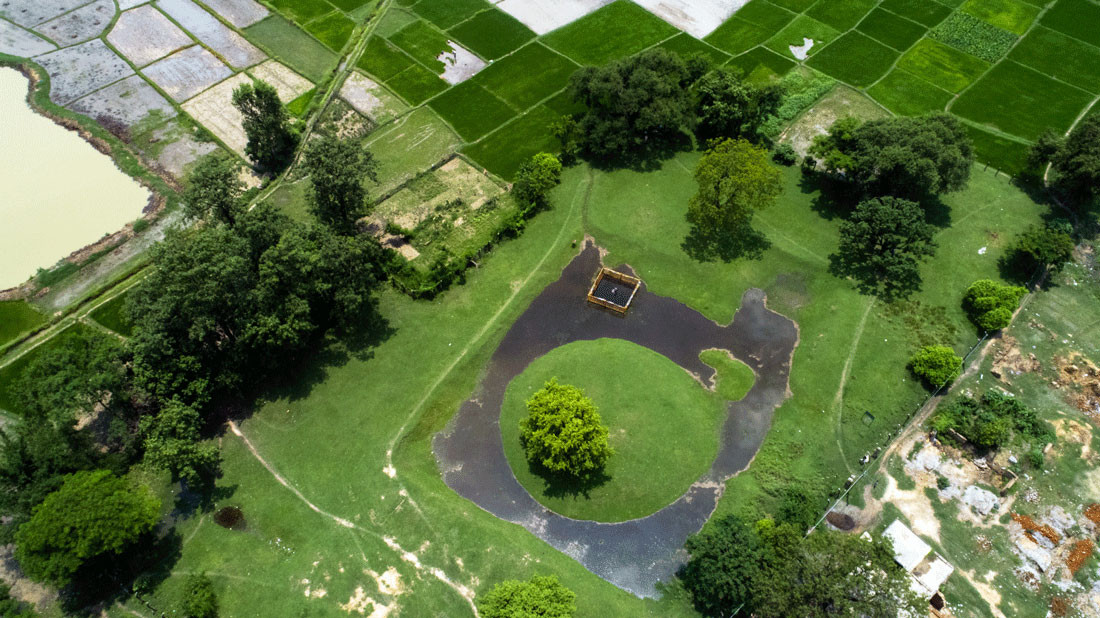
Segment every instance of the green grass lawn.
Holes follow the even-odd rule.
[[[494,7],[478,14],[466,21],[448,30],[448,34],[452,35],[465,47],[487,60],[495,60],[519,48],[537,36],[530,29],[510,15]]]
[[[124,336],[131,337],[133,330],[133,325],[126,316],[124,310],[128,293],[124,292],[97,307],[88,315],[97,323]]]
[[[541,38],[546,45],[562,53],[580,64],[601,65],[613,60],[626,57],[677,34],[676,28],[629,0],[619,0]]]
[[[739,401],[748,393],[755,381],[755,376],[753,370],[743,362],[732,357],[730,353],[725,350],[712,349],[703,351],[699,356],[702,361],[715,369],[715,392],[722,398],[729,401]]]
[[[514,117],[517,113],[504,102],[476,83],[469,80],[450,89],[430,102],[429,106],[448,122],[465,141],[472,142]]]
[[[707,390],[674,362],[655,352],[624,340],[604,339],[573,343],[555,349],[532,363],[507,389],[500,422],[505,451],[517,480],[543,505],[568,517],[601,521],[623,521],[648,515],[675,501],[697,479],[707,471],[717,451],[718,432],[726,416],[722,399]],[[549,379],[579,387],[594,401],[609,432],[609,442],[616,452],[605,467],[606,481],[587,488],[549,481],[528,463],[520,441],[519,424],[527,415],[525,401]]]
[[[852,31],[827,46],[807,61],[807,65],[856,87],[868,86],[886,74],[898,56],[897,52],[861,33]]]
[[[0,301],[0,346],[16,339],[21,335],[46,322],[46,317],[40,313],[27,303],[23,301]]]
[[[950,111],[962,117],[1029,140],[1036,140],[1045,129],[1053,129],[1060,132],[1067,130],[1077,116],[1093,98],[1089,93],[1054,80],[1034,70],[1012,61],[1006,61],[997,65],[955,101]]]
[[[336,65],[337,57],[333,52],[281,16],[274,14],[245,29],[245,34],[250,40],[266,50],[270,54],[315,83],[320,82],[328,71]]]
[[[897,66],[950,92],[957,94],[981,76],[991,65],[987,62],[946,45],[927,38],[920,41],[899,59]]]

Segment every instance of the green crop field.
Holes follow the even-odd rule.
[[[747,81],[760,83],[766,83],[791,71],[797,65],[794,61],[764,47],[758,47],[731,60],[729,66],[739,70]]]
[[[1002,29],[1021,35],[1025,33],[1040,12],[1040,7],[1028,4],[1019,0],[968,0],[962,6],[960,10]]]
[[[730,60],[730,55],[712,45],[699,40],[686,33],[681,33],[670,39],[665,40],[656,47],[658,47],[679,55],[683,58],[689,58],[693,56],[704,56],[716,65],[722,65]]]
[[[539,105],[524,115],[501,127],[475,144],[468,146],[465,150],[466,154],[485,168],[503,178],[511,180],[520,166],[532,156],[540,152],[549,152],[557,149],[558,143],[549,130],[550,124],[558,120],[560,116],[544,105]]]
[[[972,141],[973,147],[979,160],[984,161],[994,168],[1013,175],[1021,173],[1026,169],[1028,153],[1030,145],[1022,141],[1007,138],[968,124],[964,124],[965,128]]]
[[[448,85],[438,75],[418,64],[413,64],[385,81],[386,85],[411,105],[415,106],[440,93],[447,89]]]
[[[123,293],[100,305],[89,314],[94,321],[107,328],[127,337],[133,335],[133,328],[125,312],[125,305],[129,294]]]
[[[1093,98],[1089,93],[1059,82],[1032,69],[1011,61],[1006,61],[996,66],[959,97],[950,110],[962,117],[1029,140],[1036,140],[1045,129],[1051,128],[1061,132],[1067,130],[1078,115]]]
[[[805,14],[827,24],[840,31],[845,31],[856,26],[865,15],[875,7],[876,2],[872,0],[838,0],[830,2],[816,2]]]
[[[490,4],[484,0],[449,0],[445,2],[440,2],[429,0],[422,0],[411,7],[418,14],[442,29],[448,29],[472,17],[479,12],[490,8]]]
[[[1081,40],[1092,45],[1100,47],[1100,30],[1097,26],[1100,21],[1100,6],[1089,0],[1058,0],[1041,18],[1040,23],[1045,26]]]
[[[1046,28],[1038,27],[1020,41],[1009,55],[1009,58],[1043,73],[1093,93],[1100,93],[1100,49],[1068,36]]]
[[[1011,32],[997,27],[965,13],[955,13],[931,30],[930,34],[933,38],[962,51],[991,62],[996,62],[1006,54],[1017,41],[1017,36]]]
[[[764,0],[752,0],[739,10],[736,14],[736,18],[750,22],[762,27],[771,32],[776,32],[780,30],[787,24],[794,20],[797,14]]]
[[[0,345],[6,344],[26,332],[46,322],[46,317],[37,311],[30,305],[23,301],[0,301]]]
[[[468,81],[447,91],[431,101],[430,107],[446,120],[465,141],[475,141],[493,129],[513,118],[516,112],[504,102],[476,83]]]
[[[341,50],[351,37],[355,22],[339,12],[334,12],[305,25],[306,30],[312,34],[334,52]]]
[[[294,69],[315,83],[321,81],[326,73],[337,65],[337,57],[333,52],[281,16],[274,14],[244,30],[250,40],[256,43],[282,62]]]
[[[952,13],[951,8],[934,1],[920,0],[882,0],[880,7],[929,27],[937,25]]]
[[[899,53],[858,32],[853,31],[840,38],[807,61],[808,65],[829,75],[855,86],[869,86],[883,76],[898,58]]]
[[[495,60],[516,50],[535,37],[535,33],[513,17],[498,9],[494,8],[480,13],[448,30],[448,34],[453,36],[465,47],[487,60]]]
[[[898,67],[868,90],[868,94],[881,103],[895,114],[913,116],[931,112],[942,112],[948,103],[953,98],[952,94]]]
[[[531,43],[507,57],[495,62],[474,76],[473,81],[481,85],[518,109],[526,109],[557,92],[566,86],[570,75],[579,68],[576,64],[539,43]]]
[[[730,54],[739,54],[752,48],[762,43],[772,36],[773,32],[766,27],[755,24],[735,16],[723,23],[720,27],[705,38],[706,42]]]
[[[930,39],[923,39],[901,57],[897,66],[950,92],[956,93],[961,91],[985,73],[991,67],[990,63]]]
[[[899,51],[905,51],[922,38],[927,30],[923,25],[901,17],[882,9],[876,9],[870,13],[857,25],[857,30]]]
[[[585,17],[543,37],[544,43],[580,64],[598,65],[630,55],[673,36],[678,32],[675,28],[629,0],[618,0]]]
[[[837,30],[812,18],[801,15],[785,27],[778,33],[766,42],[767,47],[785,57],[795,58],[789,46],[803,46],[805,37],[814,40],[814,46],[810,48],[809,53],[813,54],[820,50],[823,45],[837,38],[840,34]]]
[[[538,359],[508,385],[500,420],[506,455],[518,480],[543,505],[568,517],[601,521],[622,521],[646,516],[675,501],[690,485],[707,471],[717,451],[719,429],[725,416],[724,399],[709,391],[669,359],[637,344],[615,339],[575,342],[556,349]],[[610,459],[605,472],[607,479],[584,487],[558,481],[528,464],[520,439],[519,421],[527,416],[525,401],[549,380],[555,378],[560,383],[579,387],[593,400],[609,432],[609,443],[616,452]],[[595,367],[590,363],[594,357],[607,360]]]
[[[423,21],[417,21],[410,24],[393,35],[388,40],[406,52],[413,58],[437,74],[441,74],[446,66],[437,58],[445,52],[451,49],[447,36]]]

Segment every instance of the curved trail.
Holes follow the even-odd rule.
[[[622,317],[592,308],[586,301],[589,286],[600,265],[599,249],[589,240],[584,250],[564,270],[561,277],[542,292],[512,326],[493,355],[477,391],[462,406],[446,429],[435,437],[434,450],[446,484],[496,517],[518,524],[615,585],[641,597],[657,597],[657,582],[670,578],[684,561],[683,543],[709,519],[723,491],[725,481],[747,467],[767,434],[774,411],[789,395],[788,382],[792,354],[799,335],[794,322],[766,308],[763,291],[748,289],[731,325],[719,325],[680,302],[639,290],[628,316]],[[715,347],[725,349],[754,369],[758,379],[744,399],[728,404],[728,416],[720,434],[718,453],[709,471],[672,504],[651,515],[626,522],[606,523],[569,519],[544,508],[518,483],[504,454],[499,422],[505,387],[536,358],[566,343],[605,337],[624,339],[658,352],[707,383],[713,383],[714,369],[699,361],[699,352]]]
[[[843,445],[843,439],[841,427],[843,408],[844,390],[850,374],[851,366],[863,334],[867,319],[875,303],[873,296],[869,301],[865,310],[855,331],[849,354],[845,362],[836,394],[833,403],[833,407],[836,411],[836,420],[835,425],[837,446],[844,464],[849,473],[854,472],[847,460]]]

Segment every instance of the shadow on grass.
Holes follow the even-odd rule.
[[[602,469],[581,477],[550,471],[540,464],[532,462],[528,462],[529,471],[544,482],[543,495],[552,498],[561,498],[568,497],[575,498],[582,497],[586,499],[590,497],[590,492],[613,479]]]
[[[73,577],[73,583],[62,590],[60,604],[66,615],[81,616],[99,616],[102,609],[118,602],[124,602],[143,593],[149,593],[169,578],[182,553],[182,539],[174,528],[160,529],[147,535],[124,552],[116,555],[109,551],[97,558],[87,561]]]
[[[720,231],[702,230],[694,225],[681,244],[681,248],[693,259],[702,262],[712,262],[718,260],[728,263],[743,258],[754,260],[762,259],[764,252],[772,245],[764,235],[747,224],[743,224],[736,234]]]

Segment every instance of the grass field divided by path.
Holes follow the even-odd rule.
[[[646,516],[675,501],[690,485],[707,471],[717,451],[719,429],[726,416],[722,398],[706,389],[675,363],[660,354],[633,343],[615,338],[569,343],[536,360],[507,387],[500,423],[505,452],[516,478],[535,499],[555,512],[572,518],[605,521],[623,521]],[[581,388],[596,405],[609,434],[609,442],[616,451],[605,468],[607,481],[585,490],[574,485],[549,483],[528,463],[520,439],[519,422],[527,416],[525,401],[551,379]]]
[[[1034,29],[1016,45],[1010,53],[1009,58],[1043,73],[1093,93],[1100,93],[1100,48],[1090,45],[1079,40],[1050,29],[1039,27]]]
[[[540,152],[552,152],[557,150],[559,143],[549,130],[551,123],[559,119],[560,115],[544,105],[540,105],[500,128],[477,143],[467,146],[464,152],[478,163],[490,171],[507,180],[511,180],[522,164],[532,156]]]
[[[946,91],[900,68],[896,68],[866,92],[871,96],[897,115],[916,116],[933,112],[942,112],[953,97],[952,93]]]
[[[1081,40],[1092,45],[1100,47],[1100,30],[1097,26],[1100,21],[1100,6],[1089,0],[1059,0],[1041,18],[1040,23],[1045,26]]]
[[[922,38],[927,31],[926,27],[913,21],[901,17],[882,9],[875,9],[864,18],[857,26],[857,30],[899,51],[905,51]]]
[[[431,0],[422,0],[412,5],[413,11],[442,29],[448,29],[472,17],[479,12],[488,9],[491,5],[484,0],[449,0],[445,1]]]
[[[900,58],[897,66],[952,93],[960,92],[976,80],[990,68],[992,64],[928,38],[920,41]]]
[[[874,8],[877,0],[847,0],[832,2],[816,2],[805,14],[827,24],[840,31],[845,31],[856,26],[866,14]]]

